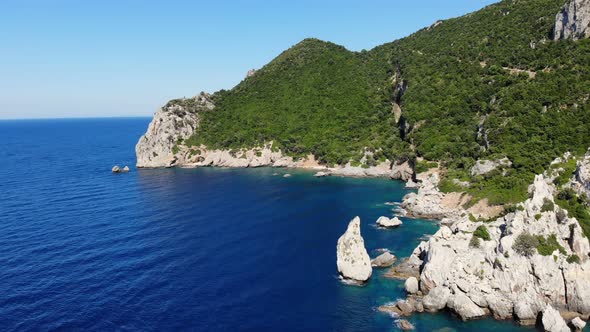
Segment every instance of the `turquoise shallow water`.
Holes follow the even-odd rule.
[[[255,169],[179,169],[133,170],[128,174],[110,174],[113,164],[131,165],[135,164],[134,144],[147,127],[149,119],[109,119],[97,120],[0,121],[0,179],[0,248],[0,331],[74,330],[95,331],[116,330],[145,331],[396,331],[393,318],[374,310],[379,305],[403,297],[403,283],[382,278],[383,271],[377,271],[365,287],[346,286],[338,280],[336,268],[336,241],[354,216],[361,216],[363,236],[371,256],[376,256],[378,248],[387,248],[399,256],[409,255],[423,235],[435,232],[438,226],[430,221],[405,219],[402,227],[395,230],[379,230],[373,225],[379,216],[393,214],[386,202],[399,201],[406,192],[403,183],[379,179],[314,178],[313,173],[299,170]],[[420,332],[445,328],[449,331],[495,331],[526,330],[510,323],[487,320],[463,323],[446,314],[422,314],[410,318]],[[286,172],[293,174],[291,178],[281,177]]]

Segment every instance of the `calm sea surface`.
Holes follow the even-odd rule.
[[[400,182],[372,179],[314,178],[310,172],[290,170],[291,178],[282,178],[286,170],[268,169],[177,169],[135,170],[134,146],[151,119],[128,119],[0,121],[0,331],[349,331],[396,331],[394,319],[375,310],[376,306],[403,297],[403,283],[382,278],[383,271],[377,271],[366,287],[347,286],[338,281],[336,267],[336,241],[354,216],[361,216],[363,236],[371,256],[376,256],[378,248],[387,248],[399,256],[409,255],[423,235],[435,233],[437,226],[433,222],[403,219],[405,225],[395,230],[379,230],[372,225],[380,215],[392,215],[388,201],[399,201],[406,192]],[[410,318],[419,331],[492,331],[525,330],[506,322],[483,321],[462,323],[447,314],[423,314]],[[131,166],[130,174],[110,174],[114,164]]]

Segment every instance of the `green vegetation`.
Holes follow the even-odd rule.
[[[491,238],[487,228],[485,225],[480,225],[473,234],[475,238],[476,237],[481,239],[485,241],[489,241]]]
[[[560,253],[565,255],[566,253],[565,249],[558,242],[555,234],[551,234],[548,238],[541,236],[537,236],[538,245],[537,246],[537,250],[540,255],[547,256],[551,255],[557,249]]]
[[[590,40],[548,42],[556,14],[564,4],[564,0],[505,0],[468,15],[446,21],[434,28],[421,30],[408,37],[363,52],[351,52],[340,46],[315,39],[307,39],[289,49],[231,90],[222,90],[213,95],[216,111],[202,113],[201,129],[184,144],[228,149],[251,148],[271,141],[286,154],[298,157],[313,154],[324,164],[358,163],[366,150],[376,153],[365,166],[378,160],[421,157],[426,160],[437,161],[448,170],[439,187],[445,191],[466,191],[476,199],[487,198],[491,204],[516,203],[527,198],[526,190],[535,175],[547,168],[552,160],[567,151],[580,156],[590,144],[590,108],[588,104],[590,87]],[[504,170],[496,170],[482,176],[471,176],[470,169],[478,159],[498,159],[506,156],[514,165]],[[453,183],[453,179],[472,182],[470,187],[462,188]],[[394,103],[403,110],[398,123],[393,113]],[[432,163],[418,162],[417,171],[426,170]],[[556,182],[565,183],[566,174]]]
[[[471,239],[469,245],[470,247],[475,248],[479,248],[481,245],[480,239],[474,235]]]
[[[415,165],[415,172],[418,173],[422,173],[427,171],[430,169],[439,167],[437,166],[439,165],[435,162],[421,161],[417,161]]]
[[[578,256],[574,254],[569,256],[568,255],[567,262],[571,264],[574,263],[580,264],[580,260],[579,256]]]
[[[514,243],[512,247],[514,251],[523,256],[532,256],[539,245],[539,241],[538,238],[528,233],[521,233],[517,238]]]
[[[583,231],[585,236],[590,238],[590,214],[585,204],[585,199],[577,196],[575,192],[570,188],[566,188],[558,193],[557,197],[556,202],[561,208],[566,210],[569,212],[569,216],[576,218],[581,227]]]
[[[554,203],[548,199],[546,198],[545,197],[543,204],[541,208],[541,212],[546,212],[553,211],[554,209]]]

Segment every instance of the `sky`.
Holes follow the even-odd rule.
[[[232,88],[242,80],[249,69],[260,68],[286,49],[305,38],[313,37],[339,44],[353,51],[368,49],[406,36],[438,20],[460,16],[484,7],[498,0],[423,0],[419,1],[379,0],[222,0],[196,1],[102,0],[98,1],[60,0],[1,0],[0,5],[0,119],[84,117],[150,116],[169,99]]]

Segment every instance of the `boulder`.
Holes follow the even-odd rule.
[[[553,34],[553,39],[556,40],[569,39],[576,40],[590,37],[590,0],[569,0],[556,16]]]
[[[127,166],[125,166],[121,171],[121,172],[126,173],[130,171],[129,167]]]
[[[463,321],[474,319],[485,316],[486,314],[484,310],[478,306],[468,297],[464,293],[458,292],[460,293],[454,295],[448,303],[448,307],[461,317]]]
[[[425,310],[431,312],[435,312],[441,310],[446,307],[448,301],[451,295],[451,293],[449,289],[445,287],[441,286],[437,286],[430,291],[423,299],[423,305]]]
[[[337,248],[337,265],[339,273],[345,278],[361,282],[367,281],[371,276],[372,272],[371,261],[366,249],[363,238],[360,231],[360,217],[355,217],[349,224],[345,233],[338,239]]]
[[[569,328],[564,320],[561,316],[559,312],[550,305],[548,305],[542,313],[542,324],[545,331],[550,332],[571,332],[570,328]]]
[[[396,324],[399,329],[404,331],[408,331],[413,330],[415,329],[414,325],[408,321],[404,319],[399,319]]]
[[[115,165],[114,167],[113,165],[112,172],[115,173],[119,173],[121,171],[119,166]]]
[[[288,174],[284,174],[283,177],[284,178],[288,178],[292,176],[293,175],[286,173]]]
[[[319,172],[318,172],[313,176],[318,177],[326,177],[330,175],[330,173],[321,171]]]
[[[393,163],[390,175],[390,178],[397,180],[408,181],[413,180],[414,176],[414,170],[412,166],[409,161],[406,161],[402,163],[397,162]]]
[[[576,317],[571,321],[571,325],[573,326],[576,331],[581,331],[585,328],[586,324],[580,317]]]
[[[405,287],[406,292],[410,294],[416,294],[419,290],[419,284],[417,278],[413,277],[411,277],[406,280],[404,285]]]
[[[397,260],[396,256],[395,256],[388,252],[385,252],[376,258],[371,261],[371,266],[376,267],[382,268],[392,266]]]
[[[401,220],[399,218],[395,217],[391,219],[390,219],[386,217],[382,216],[376,222],[379,226],[388,228],[397,227],[403,224]]]

